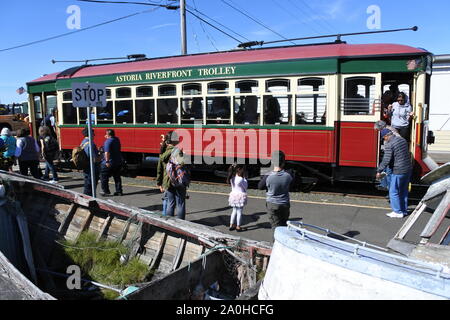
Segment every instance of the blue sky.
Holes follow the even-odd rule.
[[[0,1],[0,103],[20,102],[26,100],[26,94],[18,95],[16,89],[45,74],[64,70],[78,63],[62,63],[52,64],[51,60],[80,60],[111,57],[121,57],[135,53],[143,53],[150,57],[155,57],[180,54],[180,39],[179,12],[150,6],[126,4],[102,4],[81,2],[74,0],[22,0],[22,1]],[[450,54],[450,28],[449,23],[450,1],[432,0],[428,2],[412,0],[253,0],[186,0],[189,9],[196,9],[230,29],[219,27],[240,41],[255,40],[271,41],[286,38],[295,38],[327,34],[369,31],[367,21],[373,15],[367,12],[368,6],[375,5],[380,8],[381,30],[419,26],[419,31],[413,31],[343,38],[350,43],[398,43],[424,48],[435,54]],[[208,52],[236,48],[237,41],[217,31],[188,13],[187,20],[188,53]],[[71,4],[80,7],[80,28],[85,28],[146,10],[152,12],[146,12],[105,25],[52,40],[10,50],[11,47],[71,32],[66,23],[73,16],[66,11]],[[177,5],[177,1],[159,0],[134,0],[138,2],[146,2]],[[236,7],[259,22],[255,22],[234,9],[230,5]]]

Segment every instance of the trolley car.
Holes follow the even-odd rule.
[[[396,84],[408,96],[414,112],[411,128],[410,150],[414,160],[414,176],[416,180],[437,166],[427,153],[427,147],[433,135],[428,129],[429,101],[432,54],[426,50],[398,44],[349,44],[342,42],[321,44],[251,49],[146,59],[116,63],[77,66],[60,72],[46,75],[27,83],[31,118],[34,126],[39,125],[41,117],[48,113],[46,101],[51,97],[57,98],[57,125],[61,148],[66,152],[77,146],[82,139],[81,129],[86,126],[88,116],[85,109],[72,107],[71,83],[78,82],[104,83],[107,87],[107,107],[93,109],[95,140],[97,145],[103,144],[105,129],[112,128],[121,139],[123,152],[128,163],[142,165],[158,156],[161,135],[171,130],[179,130],[200,138],[201,143],[184,144],[184,153],[202,157],[207,150],[217,160],[207,165],[218,168],[230,159],[243,159],[252,164],[251,169],[260,169],[261,161],[251,162],[261,156],[262,151],[254,146],[264,146],[269,156],[274,146],[260,139],[269,140],[276,131],[278,142],[276,148],[283,150],[289,163],[304,173],[309,172],[331,181],[348,180],[373,181],[381,152],[379,134],[374,128],[374,123],[382,118],[381,97],[391,84]],[[224,145],[211,147],[215,136],[229,134],[238,144],[231,149]],[[232,135],[237,131],[245,133],[242,139]]]

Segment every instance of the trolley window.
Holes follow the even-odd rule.
[[[124,123],[122,124],[129,123],[133,123],[133,101],[131,100],[126,100],[122,101],[115,101],[116,122],[117,123]]]
[[[375,87],[376,79],[373,77],[351,77],[345,79],[344,86],[344,96],[343,105],[344,115],[364,115],[373,114],[374,111],[372,106],[375,99],[375,93],[376,89]]]
[[[264,96],[264,124],[274,124],[278,125],[282,124],[287,125],[291,123],[291,95],[271,95],[269,96]]]
[[[208,94],[227,94],[229,91],[229,86],[228,82],[213,82],[208,84]]]
[[[300,93],[296,96],[295,119],[295,124],[307,125],[308,124],[317,125],[326,123],[326,119],[327,97],[325,89],[325,78],[304,78],[298,80],[298,85],[297,89]]]
[[[163,124],[178,124],[178,99],[174,98],[167,98],[165,99],[158,99],[157,102],[157,119],[158,123]]]
[[[207,97],[207,112],[206,116],[207,118],[207,124],[230,124],[230,114],[231,116],[230,107],[230,97]]]
[[[159,85],[158,92],[159,96],[175,96],[176,94],[176,86],[174,85],[161,85],[160,87]]]
[[[187,84],[184,84],[182,87],[182,94],[185,95],[201,95],[202,90],[201,89],[201,84],[195,83],[191,83]]]
[[[266,92],[275,93],[284,93],[289,92],[290,88],[290,81],[287,79],[272,79],[266,81]]]
[[[70,101],[71,103],[72,99],[72,93],[71,91],[67,91],[63,93],[63,101]]]
[[[71,102],[69,103],[63,103],[62,106],[62,119],[64,124],[77,124],[77,108],[74,108]]]
[[[131,98],[131,88],[125,87],[121,88],[117,88],[116,91],[116,98],[120,99],[125,98]]]
[[[136,115],[136,123],[147,124],[154,124],[155,122],[155,104],[153,99],[143,99],[139,100],[135,100]]]
[[[141,97],[152,97],[153,95],[153,88],[149,86],[141,86],[136,88],[136,97],[140,98]]]
[[[242,80],[244,81],[240,81],[236,82],[235,87],[235,92],[238,93],[244,94],[245,93],[257,93],[258,89],[258,81],[254,80]]]
[[[299,93],[308,92],[314,91],[312,92],[320,91],[324,91],[325,89],[325,79],[321,78],[303,78],[298,80],[298,87],[297,89]]]
[[[260,117],[260,100],[257,96],[253,95],[246,96],[236,96],[234,99],[234,124],[258,124]]]
[[[105,107],[99,108],[98,106],[97,111],[97,123],[100,124],[112,124],[113,122],[113,102],[111,101],[107,101],[107,106]]]
[[[194,97],[196,98],[183,98],[181,104],[181,119],[182,123],[187,123],[202,122],[203,118],[203,99],[199,97]]]

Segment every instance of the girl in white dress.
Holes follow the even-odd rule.
[[[244,230],[241,227],[242,216],[243,208],[247,202],[247,193],[248,183],[246,177],[245,165],[233,164],[228,171],[227,183],[230,183],[232,189],[229,195],[229,205],[233,208],[230,220],[230,226],[229,231],[236,230],[239,232]]]

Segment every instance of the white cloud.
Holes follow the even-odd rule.
[[[175,23],[168,23],[166,24],[162,24],[153,26],[147,29],[150,30],[161,29],[163,28],[177,26],[179,25]]]

